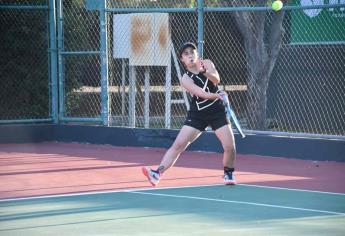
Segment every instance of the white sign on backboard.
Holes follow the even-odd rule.
[[[169,15],[166,13],[160,13],[142,14],[136,14],[114,15],[113,21],[114,23],[114,28],[113,32],[114,36],[113,58],[129,58],[129,65],[134,66],[167,66],[171,58],[171,42],[169,22]]]

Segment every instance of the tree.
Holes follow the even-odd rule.
[[[248,106],[248,114],[250,118],[248,121],[248,128],[252,129],[265,130],[267,126],[266,122],[267,102],[267,90],[271,74],[275,65],[280,49],[283,31],[282,24],[284,17],[284,11],[280,11],[271,13],[271,20],[268,26],[266,20],[269,13],[265,11],[237,11],[232,14],[234,14],[236,22],[244,40],[245,52],[247,61],[248,75],[248,79],[247,83],[248,89],[248,97],[249,101]],[[267,4],[267,0],[234,0],[231,4],[237,4],[240,2],[248,6],[256,4],[257,5],[265,6]]]
[[[0,12],[0,50],[1,54],[0,61],[0,120],[23,119],[36,119],[49,117],[49,88],[48,59],[48,28],[47,21],[48,17],[45,10],[38,10],[2,9]]]

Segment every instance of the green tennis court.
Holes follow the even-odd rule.
[[[1,223],[0,228],[0,235],[144,235],[270,235],[345,235],[345,194],[266,187],[250,185],[238,185],[234,187],[229,187],[221,185],[202,186],[171,188],[162,188],[158,189],[92,193],[41,197],[11,200],[4,200],[0,202],[1,209],[0,214]]]

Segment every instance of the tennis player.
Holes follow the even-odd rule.
[[[205,129],[210,126],[220,141],[224,150],[223,159],[224,172],[223,179],[225,185],[232,185],[236,184],[234,173],[234,164],[236,153],[234,137],[230,123],[226,115],[225,108],[221,99],[221,94],[225,93],[219,90],[217,84],[220,84],[220,77],[212,61],[208,59],[204,60],[199,59],[196,44],[189,42],[185,42],[181,47],[179,53],[180,59],[186,70],[181,80],[181,86],[189,92],[192,96],[190,107],[187,117],[173,144],[167,151],[163,157],[160,164],[155,170],[148,167],[142,167],[142,172],[153,186],[157,186],[164,172],[174,165],[181,153],[195,140],[196,140]]]

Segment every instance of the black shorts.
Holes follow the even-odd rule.
[[[188,114],[184,124],[185,125],[195,128],[201,131],[205,131],[205,129],[209,126],[213,129],[211,130],[216,130],[221,127],[225,125],[230,124],[230,122],[228,118],[224,112],[217,113],[205,116],[206,115],[198,115],[192,112],[188,112]]]

